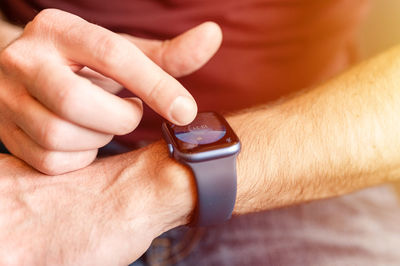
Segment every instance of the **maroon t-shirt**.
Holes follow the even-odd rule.
[[[296,90],[313,85],[336,74],[356,59],[355,40],[357,27],[368,6],[368,0],[208,0],[31,0],[2,0],[2,8],[8,18],[16,23],[25,24],[30,20],[42,9],[50,7],[57,8],[70,12],[117,32],[123,32],[141,37],[157,39],[165,39],[173,37],[192,27],[209,20],[217,22],[223,29],[224,39],[221,49],[202,69],[180,80],[196,99],[200,110],[230,111],[248,107],[267,102]],[[160,137],[159,117],[146,107],[145,116],[138,129],[132,135],[119,139],[124,141],[156,139]]]

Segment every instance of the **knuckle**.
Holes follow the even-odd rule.
[[[124,42],[118,40],[107,34],[102,34],[97,40],[97,47],[94,53],[95,57],[101,59],[100,61],[103,65],[103,67],[112,69],[113,68],[121,63],[125,56],[122,55],[121,51],[124,51]]]
[[[171,40],[166,40],[161,43],[161,44],[160,48],[158,52],[158,57],[160,62],[160,66],[170,74],[177,77],[181,76],[187,72],[188,72],[188,68],[187,61],[185,57],[177,57],[170,47],[171,47]],[[193,57],[191,57],[191,60],[193,60]]]
[[[78,95],[76,95],[76,90],[75,86],[70,86],[72,87],[61,87],[54,93],[56,93],[54,99],[54,109],[62,116],[66,117],[70,117],[72,112],[76,111],[77,105],[80,101]]]
[[[16,47],[15,43],[13,43],[1,51],[0,56],[0,61],[1,69],[7,73],[8,75],[11,69],[19,69],[23,61],[23,56],[22,58],[21,54]]]
[[[0,92],[0,111],[5,119],[13,121],[17,121],[24,117],[24,116],[26,112],[26,108],[30,103],[30,96],[25,91],[21,91],[15,90],[11,93],[4,93],[6,94],[2,96]],[[10,89],[14,89],[16,88],[10,87]]]
[[[45,9],[41,11],[36,15],[32,21],[27,24],[24,30],[24,35],[29,35],[31,34],[37,36],[46,36],[51,38],[43,38],[46,39],[51,39],[58,34],[65,33],[70,29],[71,25],[75,25],[75,23],[78,17],[64,11],[52,8],[48,8],[50,9]]]
[[[47,74],[45,68],[39,68],[36,72],[34,78],[32,79],[31,86],[35,88],[34,96],[40,100],[38,101],[44,102],[47,106],[51,110],[62,117],[69,117],[71,113],[76,113],[74,108],[76,108],[79,103],[82,99],[79,98],[79,90],[84,88],[82,88],[82,83],[86,82],[90,84],[90,80],[78,80],[80,81],[71,80],[68,78],[59,78],[56,80]]]
[[[193,71],[204,63],[204,59],[203,58],[202,53],[195,52],[191,51],[190,56],[177,56],[171,44],[172,44],[171,40],[164,40],[161,44],[158,50],[158,56],[159,62],[161,67],[171,75],[175,77],[180,77],[188,74]]]
[[[14,53],[13,49],[13,45],[10,45],[2,50],[0,54],[0,62],[2,66],[5,65],[6,65],[10,62],[13,62],[15,57],[16,57],[16,53]]]
[[[0,70],[4,73],[6,77],[20,84],[24,84],[24,80],[20,77],[28,78],[30,74],[35,71],[35,67],[37,66],[36,61],[32,59],[37,58],[36,51],[32,52],[33,47],[29,40],[22,39],[18,39],[9,45],[0,52]]]
[[[166,68],[168,64],[168,59],[170,58],[167,58],[169,54],[168,51],[171,44],[171,42],[170,40],[166,40],[162,42],[161,41],[160,48],[159,46],[157,57],[159,58],[159,62],[160,66],[164,69]]]
[[[31,27],[35,29],[37,28],[41,29],[51,27],[55,23],[60,20],[60,16],[62,16],[64,12],[60,10],[49,8],[41,11],[37,14],[30,24],[30,28]]]
[[[160,77],[157,79],[156,80],[153,86],[151,86],[151,87],[147,94],[147,98],[150,105],[156,102],[158,98],[159,100],[162,92],[166,86],[167,80],[164,76],[163,78],[160,74]]]
[[[42,129],[40,133],[40,143],[44,148],[52,150],[56,150],[60,148],[60,144],[62,137],[62,132],[61,125],[56,120],[52,119],[53,120],[48,121],[44,127],[42,127]]]
[[[25,91],[14,91],[13,95],[12,93],[12,98],[8,99],[7,106],[12,113],[13,111],[13,117],[16,121],[17,117],[15,116],[20,116],[24,114],[26,107],[30,105],[31,103],[31,96]]]

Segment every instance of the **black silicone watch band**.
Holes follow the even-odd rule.
[[[236,169],[236,154],[230,156],[201,162],[183,162],[190,167],[195,177],[197,188],[197,200],[198,200],[194,218],[191,225],[196,226],[206,226],[219,224],[229,219],[232,214],[236,199],[237,184]]]

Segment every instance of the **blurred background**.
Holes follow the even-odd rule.
[[[361,49],[361,53],[364,58],[371,56],[384,50],[396,44],[400,44],[400,0],[371,0],[371,8],[369,16],[363,25],[360,37]]]

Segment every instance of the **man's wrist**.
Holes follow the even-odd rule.
[[[170,218],[165,217],[168,222],[167,226],[172,227],[167,229],[170,229],[182,225],[188,224],[192,218],[196,203],[196,187],[194,178],[189,168],[181,164],[169,157],[166,144],[162,141],[152,145],[151,150],[152,156],[157,156],[155,162],[159,162],[159,171],[156,171],[157,183],[158,189],[163,192],[160,194],[161,200],[168,204],[163,204],[169,217]]]
[[[140,180],[147,183],[146,186],[149,190],[146,208],[148,212],[149,222],[159,228],[159,234],[169,230],[175,227],[189,223],[195,207],[196,197],[196,189],[194,179],[189,169],[185,166],[180,164],[173,159],[169,157],[166,145],[162,140],[139,151],[140,154],[138,160],[134,160],[121,174],[123,178],[135,178],[141,175]]]

